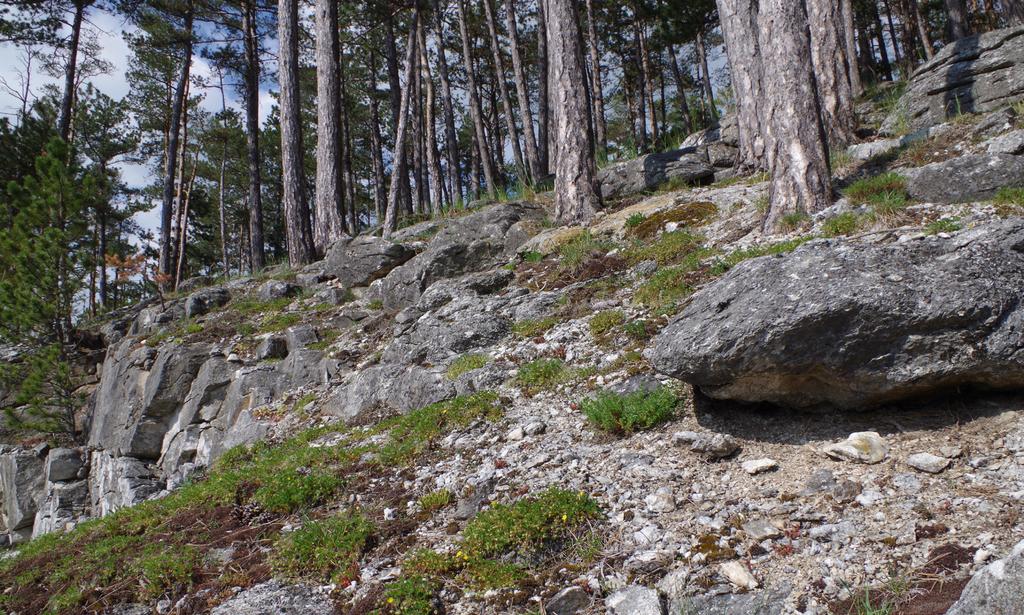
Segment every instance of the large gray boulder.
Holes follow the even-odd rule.
[[[43,496],[32,527],[32,538],[56,531],[65,531],[80,522],[88,518],[91,508],[90,504],[89,483],[86,479],[67,482],[47,482]]]
[[[518,247],[528,239],[529,235],[524,229],[525,224],[542,219],[543,212],[539,207],[524,203],[509,203],[490,207],[461,218],[458,223],[443,228],[431,241],[426,250],[397,268],[377,283],[374,291],[388,310],[398,310],[415,304],[424,291],[436,281],[490,268],[513,255]]]
[[[1014,548],[1009,556],[989,564],[975,574],[963,591],[959,600],[947,611],[945,615],[978,615],[982,614],[1001,615],[1014,615],[1022,612],[1021,600],[1024,595],[1024,541],[1020,541]]]
[[[694,184],[714,177],[714,170],[706,147],[693,147],[672,151],[645,155],[629,161],[611,165],[600,170],[597,175],[603,198],[615,198],[650,191],[671,180]]]
[[[225,602],[211,610],[212,615],[266,615],[272,613],[276,615],[325,615],[335,612],[335,608],[329,596],[321,590],[299,585],[288,585],[276,580],[272,580],[241,591]]]
[[[225,288],[216,287],[199,290],[191,294],[186,300],[184,304],[185,316],[189,318],[193,318],[207,313],[228,303],[231,298],[230,292]]]
[[[375,412],[386,414],[403,413],[455,397],[456,392],[454,384],[448,380],[441,371],[429,370],[416,366],[376,365],[356,372],[341,386],[335,389],[322,406],[323,413],[341,418],[348,424],[362,423]]]
[[[400,244],[370,235],[364,235],[353,238],[344,238],[334,243],[328,251],[324,265],[324,271],[335,276],[338,281],[346,288],[365,286],[372,282],[385,276],[398,266],[403,264],[415,256],[415,252]]]
[[[508,302],[500,298],[487,298],[470,295],[460,297],[419,317],[404,330],[398,333],[383,353],[382,360],[387,363],[410,364],[437,364],[469,351],[494,345],[511,332],[512,322],[502,311]]]
[[[0,506],[0,531],[13,532],[31,528],[44,488],[44,456],[35,451],[16,447],[5,447],[0,453]]]
[[[713,398],[770,403],[799,408],[859,408],[970,385],[1002,389],[1024,387],[1024,347],[1021,343],[1024,318],[1019,289],[1024,288],[1024,219],[1016,218],[981,226],[946,239],[930,237],[883,246],[832,240],[811,242],[787,256],[758,258],[740,264],[719,281],[696,294],[679,317],[656,338],[648,356],[658,371],[691,383]]]
[[[95,517],[105,516],[122,508],[137,504],[160,492],[165,484],[157,475],[155,468],[131,457],[114,456],[104,451],[96,451],[91,454],[90,463],[91,468],[89,479],[90,513]]]
[[[104,376],[97,391],[89,440],[90,447],[106,450],[116,456],[126,455],[138,458],[156,460],[160,455],[164,437],[176,413],[191,388],[192,381],[209,356],[210,346],[203,344],[163,344],[158,350],[146,347],[134,348],[132,339],[126,339],[110,350],[102,370]]]
[[[971,154],[908,171],[907,193],[912,199],[926,202],[959,203],[991,199],[1003,187],[1024,185],[1024,157],[1005,154]]]
[[[1024,98],[1024,26],[986,32],[978,36],[964,38],[946,46],[930,61],[921,66],[913,75],[906,91],[893,112],[880,127],[883,134],[895,134],[900,129],[908,128],[912,131],[941,123],[961,113],[974,113],[994,111]]]

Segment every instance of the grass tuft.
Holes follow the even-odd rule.
[[[490,358],[487,354],[471,353],[460,356],[454,360],[448,369],[446,375],[449,380],[455,380],[464,374],[486,366],[490,362]]]
[[[329,580],[342,585],[359,578],[359,560],[369,544],[375,528],[372,523],[358,513],[344,512],[333,517],[304,523],[300,528],[283,536],[276,545],[272,560],[275,571],[288,578],[321,581]]]
[[[625,314],[620,310],[607,310],[594,315],[589,322],[589,327],[592,334],[596,337],[602,337],[606,335],[616,327],[622,325],[625,321]]]
[[[549,389],[557,385],[568,381],[573,377],[573,373],[560,359],[552,358],[542,358],[523,365],[519,368],[515,381],[528,394],[532,395],[538,392]]]
[[[928,235],[936,235],[940,233],[952,233],[961,230],[963,227],[959,219],[955,217],[949,217],[936,220],[930,223],[925,226],[925,233]]]
[[[648,429],[673,419],[680,400],[674,392],[663,386],[651,392],[639,391],[627,394],[621,394],[609,391],[600,392],[596,396],[581,403],[582,411],[592,423],[602,430],[618,434],[628,434]]]
[[[537,320],[525,320],[514,323],[512,327],[513,333],[522,338],[534,338],[542,335],[561,321],[555,317],[548,317]]]

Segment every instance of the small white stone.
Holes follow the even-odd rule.
[[[389,508],[384,508],[384,519],[387,521],[391,521],[397,519],[396,510]]]
[[[975,553],[974,558],[974,564],[981,564],[989,560],[993,556],[992,552],[986,549],[980,549]]]
[[[510,430],[506,436],[506,441],[520,441],[525,437],[525,433],[523,427],[516,427]]]
[[[868,464],[875,464],[884,460],[889,453],[889,444],[876,432],[858,432],[851,434],[845,441],[826,446],[822,451],[829,457],[840,460],[845,460]]]
[[[949,459],[928,453],[919,453],[911,455],[907,458],[906,463],[911,467],[917,470],[928,473],[935,474],[939,473],[946,469],[951,463]]]
[[[658,489],[655,493],[649,495],[644,499],[648,510],[655,513],[668,513],[673,512],[676,508],[676,502],[673,494],[671,488],[667,487],[663,487]]]
[[[766,458],[762,459],[750,460],[742,462],[741,467],[748,475],[755,475],[777,469],[779,467],[779,463],[773,459]]]
[[[721,565],[719,568],[720,573],[734,585],[742,589],[752,590],[758,588],[758,582],[742,563],[738,561],[731,561]]]

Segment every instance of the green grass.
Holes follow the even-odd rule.
[[[542,335],[561,321],[556,317],[548,317],[543,319],[533,320],[525,320],[514,323],[512,327],[513,334],[523,338],[534,338]]]
[[[638,288],[634,296],[634,302],[660,313],[670,313],[675,311],[678,305],[696,291],[688,279],[695,269],[685,266],[676,266],[658,269],[647,281]]]
[[[383,600],[385,612],[397,615],[438,615],[442,612],[434,604],[434,597],[438,589],[438,584],[429,578],[417,575],[415,576],[406,576],[390,583],[385,587]]]
[[[544,258],[544,254],[540,252],[532,251],[528,251],[522,254],[522,261],[530,263],[537,263],[541,262]]]
[[[997,215],[1003,218],[1024,215],[1024,187],[1005,187],[998,190],[993,200]]]
[[[635,264],[643,261],[652,260],[663,266],[677,263],[699,250],[703,249],[703,237],[696,235],[684,230],[678,230],[668,233],[664,233],[652,241],[638,241],[623,251],[623,255],[628,263]]]
[[[312,350],[323,351],[327,350],[340,336],[342,332],[336,329],[326,329],[318,331],[318,341],[308,345],[308,348]]]
[[[949,217],[936,220],[930,223],[925,226],[925,233],[928,235],[936,235],[940,233],[952,233],[961,230],[963,227],[959,219],[955,217]]]
[[[781,220],[781,229],[787,232],[791,232],[796,230],[805,225],[810,219],[810,216],[802,212],[793,212],[784,215]]]
[[[279,313],[265,316],[260,322],[258,329],[258,333],[269,333],[280,332],[302,322],[302,316],[298,313]]]
[[[623,325],[623,330],[630,339],[637,341],[643,341],[649,339],[650,335],[647,326],[647,321],[643,320],[636,320]]]
[[[574,377],[573,370],[567,367],[562,360],[554,358],[541,358],[520,366],[514,382],[530,395],[546,390],[570,380]]]
[[[625,314],[620,310],[607,310],[598,313],[593,316],[589,323],[589,327],[592,334],[596,337],[602,337],[608,334],[615,328],[621,325],[625,322]]]
[[[815,238],[809,235],[777,243],[756,246],[749,248],[734,251],[719,259],[712,268],[712,274],[721,275],[742,262],[751,259],[766,256],[778,255],[790,253],[800,246]]]
[[[876,604],[869,593],[866,589],[864,596],[856,605],[856,615],[891,615],[893,612],[893,605],[887,602],[880,604]]]
[[[876,176],[862,179],[853,183],[842,192],[853,204],[868,204],[877,215],[890,216],[905,208],[908,204],[908,197],[906,191],[906,179],[898,174],[894,173],[886,173]]]
[[[632,229],[637,227],[644,223],[645,220],[647,219],[645,215],[638,213],[634,213],[629,216],[625,222],[625,227],[628,229]]]
[[[491,360],[487,354],[471,353],[460,356],[454,360],[446,372],[447,378],[454,381],[464,374],[486,366]]]
[[[383,309],[383,303],[380,299],[376,299],[371,301],[367,305],[368,309],[377,311]]]
[[[283,536],[276,545],[272,560],[274,571],[289,579],[323,582],[329,580],[342,585],[359,578],[359,560],[369,545],[375,529],[374,525],[359,513],[344,512],[329,518],[305,522],[302,527]]]
[[[862,218],[853,212],[846,212],[829,218],[822,224],[822,232],[827,237],[849,236],[858,231],[862,225]]]
[[[605,431],[618,434],[629,434],[654,427],[674,418],[680,399],[674,392],[664,386],[651,392],[639,391],[627,394],[621,394],[609,391],[600,392],[594,397],[581,402],[581,410],[591,423]]]
[[[454,499],[452,492],[446,489],[442,489],[426,494],[418,499],[421,510],[427,513],[432,513],[442,509],[449,505]]]
[[[589,259],[605,254],[614,247],[610,242],[597,239],[588,231],[583,231],[559,247],[560,266],[563,270],[578,271]]]
[[[462,428],[479,419],[497,420],[502,415],[501,404],[497,395],[492,392],[483,392],[429,405],[392,420],[388,425],[388,442],[381,448],[379,456],[380,462],[386,465],[407,465],[419,457],[429,452],[436,441],[456,428]]]

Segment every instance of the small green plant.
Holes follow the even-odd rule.
[[[329,579],[337,583],[358,579],[358,563],[375,529],[372,523],[358,513],[344,512],[333,517],[304,523],[302,527],[282,537],[277,543],[272,561],[276,571],[289,578],[322,581]]]
[[[544,258],[544,254],[540,252],[534,251],[528,251],[522,254],[522,261],[530,263],[537,263],[541,262]]]
[[[827,237],[847,236],[852,234],[860,228],[861,224],[861,219],[854,212],[845,212],[829,218],[822,224],[822,232]]]
[[[770,198],[766,195],[757,198],[754,202],[755,209],[761,214],[765,214],[768,212],[770,205]]]
[[[259,328],[259,333],[267,333],[280,332],[301,322],[302,318],[299,313],[279,313],[277,314],[271,314],[263,318],[260,323]]]
[[[581,403],[582,411],[592,423],[602,430],[619,434],[629,434],[654,427],[673,418],[679,402],[678,396],[667,387],[660,387],[652,392],[638,391],[626,395],[608,391],[599,392],[596,396]]]
[[[145,548],[142,557],[135,563],[143,589],[142,595],[151,599],[155,599],[172,590],[187,588],[200,566],[201,558],[198,550],[190,546],[166,545],[156,545]]]
[[[609,310],[600,312],[592,317],[589,323],[589,327],[592,334],[596,337],[601,337],[606,335],[613,329],[624,323],[625,319],[624,313],[620,310]]]
[[[1004,218],[1024,213],[1024,187],[1005,187],[998,190],[993,200],[997,215]]]
[[[313,402],[315,401],[317,397],[315,393],[308,393],[296,401],[294,407],[294,412],[300,414],[305,413],[306,408]]]
[[[392,582],[385,586],[383,600],[385,612],[397,615],[437,615],[441,612],[437,608],[434,602],[434,597],[437,590],[437,584],[427,577],[419,576],[407,576]]]
[[[952,233],[961,230],[962,228],[959,218],[951,217],[953,218],[942,218],[934,221],[926,225],[925,232],[928,235],[936,235],[940,233]]]
[[[554,358],[542,358],[523,365],[519,369],[515,380],[518,385],[531,395],[541,391],[549,389],[570,379],[572,375],[571,370],[567,368],[562,360]]]
[[[625,222],[625,227],[628,229],[633,229],[641,225],[647,219],[645,215],[638,213],[634,213],[629,216]]]
[[[856,615],[892,615],[893,611],[893,605],[887,602],[876,604],[873,599],[869,591],[866,589],[862,600],[856,604]]]
[[[487,354],[471,353],[456,358],[449,367],[446,374],[449,380],[456,380],[462,375],[485,366],[490,362],[490,358]]]
[[[815,238],[809,235],[781,242],[756,246],[749,248],[734,251],[717,261],[711,269],[712,275],[717,276],[722,275],[740,263],[753,258],[785,254],[793,251],[800,246]]]
[[[635,320],[624,325],[623,330],[630,339],[637,341],[643,341],[649,338],[650,334],[647,327],[648,323],[644,320]]]
[[[612,248],[611,243],[596,239],[588,230],[580,233],[559,247],[559,253],[561,260],[561,269],[571,271],[577,271],[590,259],[608,252]]]
[[[372,310],[383,310],[383,304],[382,300],[378,299],[374,299],[368,303],[367,307]]]
[[[892,215],[905,208],[908,203],[908,199],[906,191],[906,179],[901,175],[894,173],[885,173],[876,176],[859,180],[850,185],[843,193],[853,204],[869,204],[878,215]]]
[[[840,172],[853,166],[856,161],[850,153],[846,150],[839,150],[832,153],[831,162],[830,160],[833,172]]]
[[[694,289],[689,280],[693,270],[685,266],[677,266],[660,269],[656,272],[642,285],[638,288],[633,300],[639,304],[661,313],[667,313],[674,312],[679,303],[694,293]]]
[[[781,220],[781,228],[788,233],[798,229],[811,219],[805,212],[791,212],[783,216]]]
[[[560,322],[558,318],[554,317],[548,317],[537,320],[525,320],[514,323],[512,327],[513,333],[522,338],[532,338],[540,336]]]
[[[341,335],[341,331],[336,329],[324,329],[318,331],[319,340],[308,345],[308,348],[312,350],[323,351],[327,350]]]
[[[426,494],[418,499],[421,510],[427,513],[432,513],[442,509],[450,504],[453,499],[453,494],[448,489],[442,489]]]

